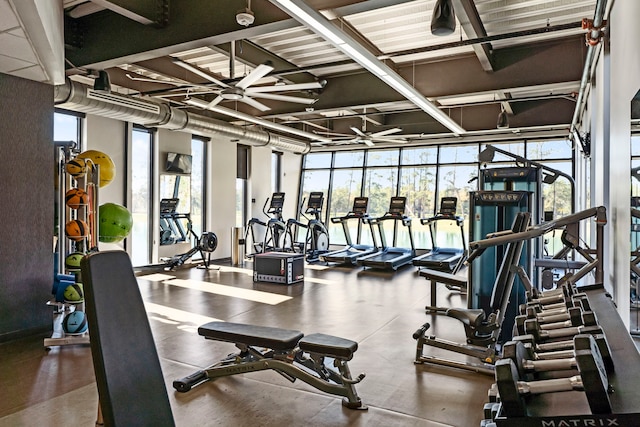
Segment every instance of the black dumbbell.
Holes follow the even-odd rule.
[[[601,329],[597,326],[597,320],[592,312],[588,312],[591,313],[585,317],[585,313],[583,313],[583,323],[587,324],[580,326],[567,326],[555,324],[549,324],[541,325],[536,319],[526,319],[524,322],[524,334],[530,334],[534,336],[536,342],[550,341],[556,339],[566,339],[576,335],[586,333],[586,334],[601,333]]]
[[[565,284],[554,289],[542,291],[536,288],[532,288],[532,289],[526,292],[526,298],[530,300],[548,297],[554,297],[558,295],[572,295],[577,292],[575,286]]]
[[[574,357],[574,343],[573,338],[561,341],[543,342],[536,342],[535,337],[530,335],[522,335],[513,337],[513,341],[521,342],[533,352],[537,360],[544,360]],[[606,338],[600,327],[587,327],[582,330],[593,336],[605,366],[606,372],[614,372],[614,366],[612,354]],[[503,359],[504,357],[504,349],[503,351]]]
[[[515,317],[516,330],[519,335],[532,333],[526,328],[531,328],[535,327],[541,330],[545,330],[564,329],[572,327],[585,326],[594,326],[598,325],[597,319],[594,312],[584,312],[580,309],[574,308],[570,313],[569,320],[559,321],[548,323],[544,321],[545,319],[531,319],[526,316],[521,315]],[[551,319],[555,319],[555,317],[551,317]]]
[[[502,359],[512,359],[518,369],[520,378],[525,379],[534,379],[538,373],[547,373],[557,371],[568,371],[569,373],[577,368],[577,362],[575,358],[575,350],[589,350],[590,340],[584,339],[579,340],[574,340],[574,345],[583,347],[576,347],[571,350],[567,350],[543,353],[539,354],[534,351],[532,346],[521,341],[510,341],[504,344],[502,351]],[[602,334],[598,339],[594,338],[602,359],[606,372],[613,372],[613,362],[609,347]]]
[[[570,299],[575,295],[581,295],[581,293],[575,292],[573,288],[565,286],[551,292],[540,295],[535,294],[530,292],[526,294],[527,301],[531,303],[538,303],[543,305],[556,303],[564,301]]]
[[[575,302],[588,297],[583,293],[573,293],[575,294],[567,295],[561,294],[553,296],[531,299],[527,300],[524,306],[532,306],[539,307],[540,310],[547,310],[562,309],[565,307],[581,306]]]
[[[535,311],[536,313],[555,314],[559,314],[566,313],[571,308],[576,307],[581,308],[587,311],[591,308],[586,296],[579,294],[558,303],[544,305],[539,303],[525,303],[519,305],[518,310],[521,315],[525,315],[530,311]]]
[[[589,350],[575,350],[576,363],[579,374],[568,378],[549,379],[534,381],[521,381],[516,364],[510,359],[502,359],[496,363],[496,381],[502,407],[502,414],[507,417],[523,417],[528,415],[523,397],[529,395],[578,390],[584,391],[592,413],[597,414],[611,413],[611,405],[608,394],[609,386],[603,362],[594,339],[589,335],[577,335],[574,340],[588,340],[589,344],[579,344],[574,346],[581,348],[589,347]]]

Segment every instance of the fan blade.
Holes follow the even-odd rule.
[[[327,131],[314,131],[312,132],[320,135],[324,135],[332,137],[350,138],[354,138],[353,137],[352,135],[338,133]]]
[[[402,138],[395,139],[379,138],[374,138],[375,141],[378,142],[400,143],[404,143],[408,142],[406,139]]]
[[[245,103],[261,111],[268,111],[272,109],[264,104],[263,104],[258,101],[246,96],[239,100],[244,103]]]
[[[359,129],[353,126],[349,128],[353,131],[353,132],[362,137],[367,137],[367,135]]]
[[[400,128],[391,128],[393,129],[389,129],[374,133],[370,134],[370,136],[374,138],[376,137],[389,135],[395,133],[400,132],[403,130]]]
[[[127,73],[128,74],[125,74],[127,78],[133,81],[148,82],[152,83],[165,84],[176,86],[182,86],[186,84],[187,83],[182,82],[178,82],[168,81],[158,80],[150,78],[145,78],[135,77]]]
[[[363,139],[362,142],[366,145],[370,147],[373,147],[375,145],[372,140],[368,139]]]
[[[209,103],[203,108],[207,109],[220,103],[224,99],[220,96],[215,97],[210,103]]]
[[[205,72],[199,68],[192,65],[184,61],[177,58],[172,58],[172,62],[177,65],[191,72],[204,78],[205,79],[224,88],[230,87],[227,84],[217,79]]]
[[[318,99],[303,98],[276,94],[260,93],[251,93],[250,95],[253,97],[260,98],[276,100],[280,101],[297,103],[309,105],[314,104]]]
[[[235,86],[240,88],[245,89],[265,76],[269,73],[275,69],[271,66],[266,64],[261,64],[236,84]]]
[[[309,83],[292,84],[261,86],[247,89],[246,93],[260,93],[269,92],[292,91],[298,91],[316,89],[323,88],[325,85],[320,82],[313,82]]]

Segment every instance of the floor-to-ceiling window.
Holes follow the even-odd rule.
[[[54,114],[54,141],[74,141],[75,145],[74,149],[79,152],[84,149],[83,142],[81,137],[82,133],[82,119],[85,115],[61,110],[56,110]]]
[[[153,237],[151,231],[153,222],[152,209],[152,183],[153,169],[152,165],[153,141],[153,134],[150,130],[135,126],[132,131],[131,150],[131,210],[133,218],[133,225],[130,240],[132,263],[136,266],[151,264]]]
[[[364,157],[364,151],[341,151],[335,153],[334,166],[333,172],[331,176],[330,193],[327,198],[326,207],[329,218],[335,218],[345,216],[353,208],[353,199],[362,195],[362,188]],[[346,238],[341,224],[336,224],[329,222],[328,226],[330,238],[330,242],[334,244],[346,244]],[[351,220],[346,223],[353,243],[359,242],[359,236],[358,232],[362,225],[357,221]],[[321,155],[326,157],[326,153]]]
[[[491,164],[486,165],[479,160],[479,150],[486,145],[475,142],[464,144],[436,144],[424,146],[377,149],[323,151],[306,154],[303,166],[301,185],[301,194],[308,194],[311,188],[320,187],[315,178],[328,179],[328,218],[343,216],[350,210],[354,196],[369,196],[369,212],[371,216],[381,216],[388,210],[390,197],[395,195],[407,197],[406,214],[413,218],[412,227],[417,249],[427,249],[433,246],[427,227],[420,224],[420,218],[429,218],[438,212],[441,198],[452,195],[458,199],[457,215],[464,218],[464,229],[468,231],[469,215],[469,192],[478,189],[478,172],[481,167],[512,166],[518,164],[510,157],[497,152]],[[570,141],[563,139],[548,139],[544,140],[520,140],[495,143],[500,149],[522,157],[526,157],[573,176],[573,154]],[[545,210],[554,211],[554,218],[570,213],[572,197],[570,181],[560,175],[554,182],[543,183]],[[454,221],[441,221],[438,225],[435,245],[441,247],[462,247],[462,233]],[[332,244],[346,243],[340,225],[328,223]],[[407,235],[399,227],[397,237],[397,245],[409,246]],[[387,226],[385,230],[389,245],[393,238],[393,227]],[[372,243],[368,232],[361,232],[361,243]],[[357,226],[354,222],[352,236],[357,236]],[[555,242],[549,242],[552,251]],[[640,167],[640,154],[637,163]]]
[[[416,247],[421,248],[432,248],[432,243],[427,225],[422,225],[419,219],[433,216],[435,203],[436,191],[437,157],[437,146],[410,148],[402,150],[400,175],[400,187],[399,194],[407,197],[407,215],[413,218],[412,229]]]

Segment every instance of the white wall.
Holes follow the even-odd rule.
[[[114,163],[116,168],[115,176],[112,182],[105,186],[99,188],[98,197],[99,205],[109,202],[126,205],[125,189],[125,185],[127,173],[126,171],[125,136],[125,123],[117,120],[93,115],[87,115],[85,120],[84,133],[84,141],[86,141],[86,148],[90,150],[98,150],[110,156]],[[98,246],[100,250],[109,250],[124,249],[124,243],[104,243],[100,242]]]
[[[301,164],[302,156],[294,153],[283,153],[281,161],[282,174],[281,181],[281,190],[286,193],[285,207],[283,210],[283,216],[286,218],[294,218],[297,216],[298,204],[298,195],[300,182]]]
[[[270,198],[272,194],[271,171],[271,156],[272,152],[271,148],[263,147],[251,147],[249,171],[249,190],[250,198],[249,217],[265,218],[262,209],[267,198]],[[288,202],[285,197],[285,208]]]
[[[236,182],[237,148],[236,144],[224,140],[220,141],[212,139],[208,148],[209,156],[207,191],[207,230],[215,233],[218,239],[218,245],[216,250],[212,255],[212,259],[226,258],[231,256],[231,230],[235,225],[235,209],[236,197],[235,188]]]
[[[608,224],[606,228],[605,286],[612,292],[623,321],[628,325],[629,299],[630,213],[630,103],[632,98],[640,88],[640,53],[637,42],[640,38],[640,28],[637,24],[637,18],[640,14],[640,3],[636,0],[617,0],[611,9],[607,25],[610,47],[599,60],[595,82],[595,91],[592,101],[592,130],[594,153],[592,164],[593,200],[594,205],[603,204],[607,207]]]
[[[215,259],[231,257],[231,231],[235,224],[237,144],[224,140],[216,140],[214,135],[208,146],[206,199],[208,204],[205,231],[214,232],[218,238],[218,247],[212,257]],[[126,166],[125,140],[127,131],[124,122],[93,115],[86,115],[85,138],[87,148],[105,152],[112,158],[116,166],[116,176],[113,182],[99,190],[100,203],[111,202],[126,205],[130,197],[130,189],[124,190],[129,172],[125,170]],[[251,147],[249,178],[249,200],[256,199],[249,207],[249,215],[264,218],[262,207],[266,199],[272,195],[271,170],[271,157],[272,149],[268,147]],[[282,188],[287,194],[283,214],[287,218],[295,215],[298,193],[301,159],[300,155],[284,153],[282,159],[283,175]],[[166,152],[191,153],[191,134],[158,128],[154,158],[162,164]],[[189,249],[190,243],[160,247],[155,253],[161,257],[185,252]],[[162,165],[155,169],[154,199],[159,199],[158,186]],[[123,242],[115,244],[100,243],[100,250],[123,249]],[[155,228],[159,228],[159,209],[154,215]]]

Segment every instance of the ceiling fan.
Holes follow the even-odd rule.
[[[204,78],[220,87],[220,89],[213,89],[212,92],[218,95],[206,107],[214,106],[225,100],[233,100],[242,102],[251,106],[261,111],[267,111],[271,108],[253,98],[269,99],[278,101],[298,103],[308,105],[315,103],[317,99],[300,97],[280,94],[273,92],[303,91],[323,88],[326,84],[326,80],[295,84],[279,84],[259,86],[252,86],[258,81],[269,74],[274,69],[269,61],[259,65],[239,81],[233,84],[228,84],[212,76],[201,69],[185,61],[176,58],[172,58],[174,63]],[[235,60],[232,49],[231,61]]]
[[[402,129],[397,127],[392,128],[376,132],[367,132],[366,125],[368,120],[366,116],[363,116],[362,129],[352,126],[349,128],[354,132],[355,136],[342,134],[333,134],[322,132],[317,133],[324,133],[331,137],[332,134],[334,141],[341,141],[342,144],[363,143],[370,147],[374,146],[376,142],[393,142],[395,143],[400,142],[402,143],[407,142],[407,139],[399,135],[392,135],[402,131]]]

